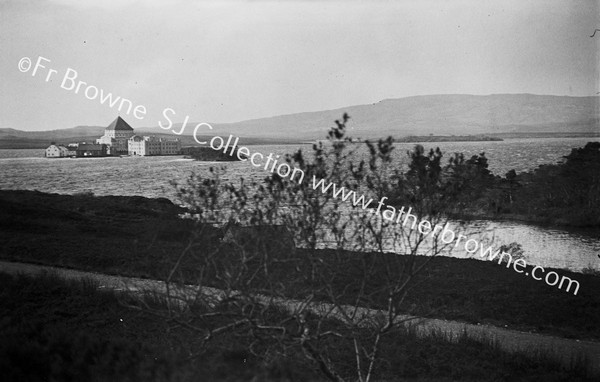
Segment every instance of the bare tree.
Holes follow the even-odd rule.
[[[303,182],[273,174],[261,182],[224,182],[222,176],[223,169],[211,169],[207,177],[193,175],[185,185],[177,185],[179,198],[188,208],[197,227],[186,248],[174,262],[166,280],[166,298],[172,308],[167,313],[155,311],[158,316],[199,334],[204,345],[222,333],[234,333],[247,341],[249,350],[255,355],[267,358],[295,351],[305,355],[329,380],[342,381],[347,379],[372,380],[382,362],[381,349],[383,339],[400,330],[412,319],[410,307],[404,306],[407,294],[423,280],[416,280],[434,257],[453,250],[453,242],[443,239],[441,227],[445,226],[452,211],[458,204],[464,184],[456,181],[460,162],[443,166],[440,149],[426,153],[420,145],[408,154],[408,166],[402,156],[395,156],[393,138],[357,144],[345,134],[349,117],[345,114],[329,132],[328,141],[316,143],[308,155],[301,150],[286,157],[287,162],[305,173]],[[354,355],[351,360],[339,357],[339,346],[350,346]],[[315,187],[315,182],[322,181],[331,188]],[[455,225],[453,235],[460,233],[463,227]]]

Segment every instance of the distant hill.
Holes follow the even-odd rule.
[[[600,131],[600,97],[574,97],[521,94],[480,96],[466,95],[443,95],[421,96],[384,100],[374,104],[347,107],[334,110],[293,114],[246,121],[230,124],[214,124],[219,129],[240,136],[253,136],[268,135],[272,137],[292,137],[302,139],[313,139],[323,137],[328,127],[346,111],[351,117],[349,128],[350,132],[354,137],[367,138],[388,136],[401,137],[412,135],[465,135],[516,132],[557,132],[564,133]]]
[[[54,130],[42,131],[26,131],[9,128],[0,128],[0,140],[22,138],[29,139],[54,140],[61,141],[67,138],[78,137],[99,137],[104,134],[105,126],[77,126],[77,127]]]
[[[329,127],[346,112],[350,115],[349,134],[354,137],[368,139],[390,136],[398,138],[414,135],[446,135],[507,134],[540,133],[583,134],[600,132],[600,97],[577,97],[519,94],[499,94],[486,96],[466,95],[434,95],[389,99],[368,105],[351,106],[332,110],[300,113],[229,123],[211,123],[215,135],[225,136],[231,133],[244,139],[243,144],[260,143],[311,141],[324,138]],[[0,129],[0,144],[16,139],[55,141],[66,142],[66,138],[81,137],[98,137],[103,134],[104,126],[78,126],[73,128],[49,131],[31,132],[12,129]],[[172,136],[174,135],[156,127],[134,127],[138,133]],[[195,145],[193,139],[181,137],[185,144]],[[186,134],[191,134],[194,123],[189,123]],[[173,129],[177,129],[182,125],[177,123]]]
[[[85,136],[69,137],[62,139],[32,138],[28,138],[10,137],[0,138],[0,149],[36,149],[47,148],[51,142],[56,142],[62,144],[66,144],[74,142],[85,142],[90,143],[95,142],[97,136]]]

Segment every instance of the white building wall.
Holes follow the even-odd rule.
[[[179,154],[181,149],[181,144],[179,140],[166,140],[157,138],[153,136],[145,136],[142,138],[138,136],[128,140],[128,151],[129,155],[138,155],[142,156],[159,155],[172,155]]]
[[[51,145],[46,149],[45,156],[48,157],[60,157],[60,151],[57,145]]]
[[[45,157],[64,157],[68,156],[68,150],[66,147],[58,145],[51,145],[46,149],[45,153]]]
[[[128,140],[128,154],[131,155],[137,155],[142,156],[146,155],[147,152],[146,147],[146,142],[140,137],[136,137]]]

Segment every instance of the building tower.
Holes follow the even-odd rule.
[[[109,147],[110,155],[115,155],[128,154],[128,139],[134,135],[134,129],[125,121],[119,116],[105,129],[105,134],[100,138],[96,140],[96,143],[101,144],[105,144]]]

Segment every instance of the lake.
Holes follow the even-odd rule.
[[[227,167],[226,180],[236,180],[241,177],[259,180],[269,173],[246,162],[202,162],[186,159],[181,156],[157,157],[58,158],[43,158],[44,150],[38,149],[21,150],[0,150],[0,189],[22,189],[69,194],[90,191],[97,195],[136,195],[150,197],[166,197],[175,201],[175,193],[171,181],[184,182],[192,172],[207,173],[210,166],[223,166]],[[585,268],[600,269],[600,230],[568,229],[533,225],[514,222],[495,222],[479,221],[474,223],[478,226],[492,228],[495,243],[507,244],[514,241],[522,245],[528,262],[546,267],[564,268],[579,271]],[[471,142],[443,142],[422,144],[427,149],[439,146],[447,159],[452,152],[462,152],[467,156],[485,152],[489,160],[489,168],[494,174],[503,175],[512,168],[519,172],[533,169],[542,164],[550,164],[558,162],[574,148],[584,146],[587,141],[598,141],[598,138],[538,138],[534,139],[507,139],[503,141]],[[311,145],[265,145],[249,146],[251,152],[272,153],[280,155],[293,152],[300,147],[305,151],[310,151]],[[397,143],[396,156],[406,159],[406,151],[414,147],[414,143]]]

